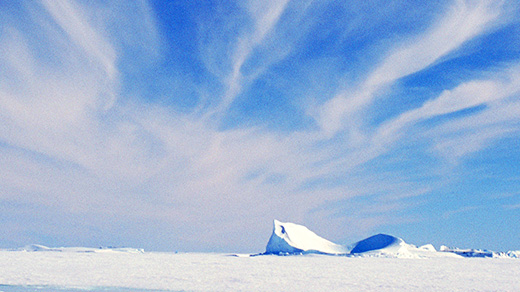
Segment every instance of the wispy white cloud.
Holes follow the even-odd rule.
[[[509,210],[513,210],[520,209],[520,204],[514,204],[512,205],[504,205],[503,208]]]
[[[116,51],[108,36],[98,33],[99,29],[87,8],[81,6],[75,2],[60,1],[62,2],[43,2],[44,10],[39,10],[38,6],[30,7],[32,20],[41,28],[41,34],[34,40],[27,37],[29,28],[14,23],[3,27],[8,33],[3,35],[2,41],[5,45],[2,59],[6,69],[2,73],[4,79],[17,81],[0,85],[1,115],[3,126],[0,130],[3,141],[11,145],[46,155],[54,159],[72,162],[99,174],[119,173],[123,175],[133,173],[138,176],[144,168],[150,168],[150,161],[143,158],[150,154],[149,149],[153,135],[141,130],[140,126],[128,119],[120,120],[106,118],[107,112],[116,102],[118,94],[119,75]],[[122,117],[124,109],[120,107],[109,112],[112,117]],[[44,57],[41,52],[49,52]]]
[[[434,141],[434,150],[453,161],[457,160],[491,145],[495,141],[505,136],[509,136],[517,134],[520,129],[520,103],[517,101],[520,96],[520,81],[514,67],[509,69],[507,73],[512,73],[503,80],[489,81],[480,83],[478,82],[460,86],[460,91],[457,95],[457,98],[451,98],[452,102],[448,109],[462,109],[465,107],[457,107],[457,103],[456,99],[462,100],[466,99],[465,103],[467,108],[481,104],[486,105],[486,107],[477,113],[468,117],[460,119],[454,119],[443,124],[433,129],[429,133]],[[432,101],[432,106],[436,103]]]
[[[441,93],[438,97],[426,102],[420,107],[408,111],[403,113],[397,117],[382,124],[377,130],[372,139],[377,143],[388,144],[401,138],[406,132],[406,128],[414,125],[421,121],[435,117],[449,114],[479,106],[486,106],[488,107],[474,117],[467,117],[463,119],[457,119],[447,124],[458,124],[462,123],[468,127],[476,127],[480,124],[484,123],[489,124],[493,123],[492,119],[484,118],[485,115],[503,116],[504,120],[511,119],[515,120],[511,114],[505,115],[496,115],[495,111],[506,109],[496,105],[506,102],[510,106],[508,98],[514,98],[519,92],[519,87],[520,83],[515,68],[518,66],[513,66],[494,75],[503,77],[493,80],[475,80],[463,83],[451,90],[447,90]],[[508,111],[515,111],[508,106]],[[443,125],[444,128],[451,126]]]
[[[254,0],[252,1],[246,1],[244,5],[252,21],[252,29],[247,31],[242,35],[238,36],[236,43],[233,46],[232,53],[230,57],[231,67],[231,71],[224,79],[225,90],[221,101],[215,109],[209,113],[209,116],[216,114],[222,114],[230,105],[236,97],[242,91],[244,86],[251,82],[268,64],[263,64],[261,68],[257,68],[253,76],[244,76],[242,69],[244,64],[248,59],[254,50],[259,47],[273,30],[287,6],[289,0],[275,1]]]
[[[115,101],[114,85],[117,85],[118,71],[116,65],[116,52],[110,43],[93,27],[82,13],[78,3],[62,0],[64,1],[42,1],[43,5],[52,17],[55,22],[67,35],[73,43],[80,47],[83,52],[87,55],[91,66],[95,64],[100,67],[105,76],[107,89],[105,93],[109,97],[104,106],[107,109],[111,107]]]
[[[473,3],[458,1],[425,32],[397,45],[351,94],[340,90],[319,110],[318,121],[323,129],[317,130],[312,125],[284,132],[274,131],[262,125],[221,130],[212,118],[226,115],[235,99],[276,62],[290,55],[293,38],[282,49],[271,52],[278,44],[273,44],[294,30],[299,36],[312,26],[299,28],[300,20],[281,28],[285,12],[312,18],[309,2],[295,9],[290,1],[254,1],[241,4],[238,14],[226,20],[241,28],[224,35],[209,29],[205,33],[217,35],[218,40],[200,40],[200,53],[207,70],[223,88],[222,92],[209,80],[196,89],[210,94],[210,106],[201,105],[201,115],[182,114],[165,105],[138,96],[130,98],[120,87],[125,83],[124,66],[134,58],[155,62],[164,48],[150,2],[135,2],[136,7],[117,10],[98,2],[94,8],[77,1],[44,1],[41,7],[26,7],[33,13],[28,22],[38,23],[39,40],[30,39],[26,26],[2,21],[0,74],[0,105],[0,165],[0,198],[45,206],[54,210],[136,222],[160,222],[177,232],[187,250],[198,232],[205,231],[207,244],[225,249],[224,236],[235,239],[233,248],[265,242],[264,233],[246,234],[250,228],[271,219],[317,222],[316,218],[329,218],[335,225],[328,231],[333,239],[347,222],[364,230],[395,222],[410,222],[416,218],[401,213],[415,205],[413,199],[426,196],[436,186],[412,180],[414,175],[385,165],[397,162],[383,156],[413,140],[425,140],[422,146],[448,156],[464,157],[517,130],[519,112],[517,67],[489,72],[490,77],[463,82],[414,108],[399,113],[371,128],[363,127],[364,119],[360,114],[378,97],[380,92],[400,78],[425,69],[460,49],[468,41],[482,34],[495,23],[501,14],[500,6],[485,2]],[[478,106],[484,107],[480,111],[445,121],[417,133],[430,120]],[[327,84],[327,68],[319,64],[312,67],[317,82]],[[356,205],[356,213],[342,208],[352,200],[367,197],[378,199]],[[248,64],[259,51],[265,54],[264,62]],[[161,88],[161,94],[176,94],[172,88]],[[124,54],[137,48],[145,54]],[[313,85],[304,84],[304,91],[314,91]],[[330,203],[338,208],[319,208]]]
[[[364,108],[374,100],[380,91],[400,78],[425,69],[449,54],[461,48],[463,44],[483,33],[488,29],[493,26],[500,15],[501,10],[499,5],[495,2],[489,1],[470,2],[466,1],[456,1],[454,5],[423,34],[405,42],[401,42],[366,79],[359,87],[338,93],[335,97],[325,103],[317,114],[317,121],[326,134],[332,135],[344,129],[346,123],[354,140],[356,135],[361,135],[361,124],[360,115]]]
[[[116,60],[116,55],[110,43],[106,40],[90,25],[88,20],[80,13],[79,7],[75,7],[77,3],[62,0],[64,1],[43,1],[42,3],[58,25],[70,38],[77,45],[93,60],[99,62],[106,73],[107,76],[110,80],[116,78],[117,71],[115,62]]]

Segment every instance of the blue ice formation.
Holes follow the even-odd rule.
[[[350,253],[354,254],[383,249],[392,246],[397,245],[403,242],[403,240],[399,238],[390,235],[382,234],[377,234],[361,241],[357,242],[352,249]]]

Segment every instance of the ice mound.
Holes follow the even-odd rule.
[[[352,256],[361,257],[375,257],[398,258],[424,258],[422,259],[431,258],[459,258],[459,255],[451,253],[445,253],[437,252],[433,245],[428,244],[418,247],[412,244],[406,243],[403,239],[389,235],[383,234],[378,234],[354,244],[351,253]]]
[[[28,245],[21,249],[23,251],[28,251],[32,252],[41,251],[52,251],[52,248],[47,247],[42,245],[32,244],[34,245]]]
[[[353,256],[370,257],[379,257],[402,258],[425,258],[430,257],[434,254],[435,250],[431,251],[430,247],[420,248],[410,244],[407,244],[403,239],[385,234],[377,234],[356,243],[352,245],[351,253]]]
[[[436,251],[435,247],[431,244],[427,244],[419,247],[420,250],[429,251],[436,252]]]
[[[283,223],[277,220],[274,220],[274,225],[272,234],[266,247],[265,254],[290,254],[311,253],[334,254],[348,254],[348,249],[344,246],[336,244],[317,235],[304,226],[292,223]]]
[[[377,234],[361,241],[357,242],[353,247],[351,251],[352,254],[362,253],[370,251],[385,249],[389,249],[393,247],[400,248],[401,244],[405,242],[401,239],[390,235],[382,234]]]

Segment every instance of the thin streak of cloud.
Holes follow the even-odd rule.
[[[366,139],[356,147],[352,148],[349,154],[324,166],[326,170],[335,169],[352,169],[391,151],[395,143],[400,140],[415,126],[420,122],[436,117],[483,105],[487,107],[479,113],[471,116],[453,120],[429,130],[427,140],[433,140],[433,150],[442,154],[451,162],[456,162],[467,155],[478,151],[488,146],[494,141],[505,135],[517,132],[520,128],[516,123],[520,122],[518,104],[514,99],[520,92],[520,79],[517,71],[518,65],[514,65],[494,73],[495,79],[487,80],[474,80],[463,83],[453,89],[442,92],[437,98],[427,101],[421,106],[403,113],[397,117],[383,123],[372,132],[366,132]]]
[[[448,211],[446,212],[442,215],[444,219],[449,219],[454,216],[460,214],[467,213],[472,211],[477,210],[481,208],[480,206],[467,206],[454,210]]]
[[[369,88],[377,88],[394,81],[400,78],[422,70],[433,64],[442,57],[459,48],[466,42],[483,33],[498,19],[501,13],[501,5],[493,1],[480,1],[474,2],[459,0],[435,25],[435,26],[424,35],[399,48],[388,56],[384,61],[369,77],[364,83],[364,87]]]
[[[103,65],[109,79],[115,78],[117,74],[115,63],[116,56],[114,50],[110,44],[90,26],[88,21],[79,11],[77,4],[69,1],[62,0],[58,1],[43,1],[42,3],[47,10],[52,16],[58,25],[66,32],[73,42],[80,46],[92,59],[97,61]]]
[[[386,122],[379,127],[373,139],[377,143],[383,143],[387,144],[397,140],[405,133],[405,129],[423,120],[429,119],[436,116],[444,115],[471,108],[483,105],[491,106],[499,101],[518,94],[520,90],[520,80],[517,73],[513,70],[518,66],[512,66],[512,67],[497,73],[494,75],[505,75],[505,78],[490,80],[477,80],[464,83],[451,90],[447,90],[443,92],[436,98],[426,102],[420,107],[403,113],[398,117]],[[483,121],[489,121],[489,119],[484,119]]]
[[[118,77],[118,71],[116,65],[116,54],[114,49],[110,43],[91,26],[86,18],[81,13],[77,3],[61,0],[59,1],[43,1],[42,3],[47,10],[61,28],[65,31],[72,41],[82,48],[85,53],[89,56],[91,61],[100,65],[105,73],[109,84],[116,81]],[[114,104],[115,92],[106,92],[114,97],[105,105],[106,110]]]
[[[250,16],[253,20],[253,31],[247,35],[239,37],[235,46],[235,50],[231,56],[231,71],[229,75],[223,79],[226,87],[222,100],[216,109],[208,114],[210,116],[214,114],[222,114],[230,105],[236,97],[242,90],[245,82],[250,82],[254,77],[245,78],[241,71],[244,64],[250,56],[254,49],[260,45],[277,24],[289,1],[289,0],[278,1],[274,2],[260,0],[262,1],[250,1],[245,4]]]
[[[403,77],[425,69],[450,53],[460,48],[463,44],[481,34],[493,25],[495,20],[500,16],[501,6],[489,1],[481,1],[477,3],[469,3],[465,1],[457,1],[429,31],[407,43],[397,47],[397,49],[385,58],[383,62],[371,73],[358,89],[341,92],[323,106],[317,117],[317,121],[327,135],[333,135],[344,128],[345,117],[348,116],[351,124],[349,130],[355,135],[360,134],[358,115],[363,108],[372,102],[380,90]]]
[[[515,210],[520,209],[520,204],[514,204],[512,205],[503,205],[503,208],[507,210]]]
[[[455,162],[468,155],[491,145],[502,137],[515,135],[520,132],[520,103],[518,99],[520,95],[520,81],[518,73],[515,72],[504,81],[495,83],[497,87],[495,91],[487,93],[489,95],[486,108],[477,113],[465,118],[451,120],[428,131],[427,136],[433,140],[433,150],[441,154],[449,160]],[[486,95],[486,91],[482,90],[482,96]],[[480,96],[476,92],[474,96]]]

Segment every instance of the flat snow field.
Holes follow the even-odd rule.
[[[0,291],[86,291],[168,291],[520,291],[520,259],[479,258],[439,258],[417,259],[370,257],[363,258],[321,255],[236,257],[223,254],[185,253],[140,253],[110,252],[76,253],[53,251],[42,252],[0,251]]]

